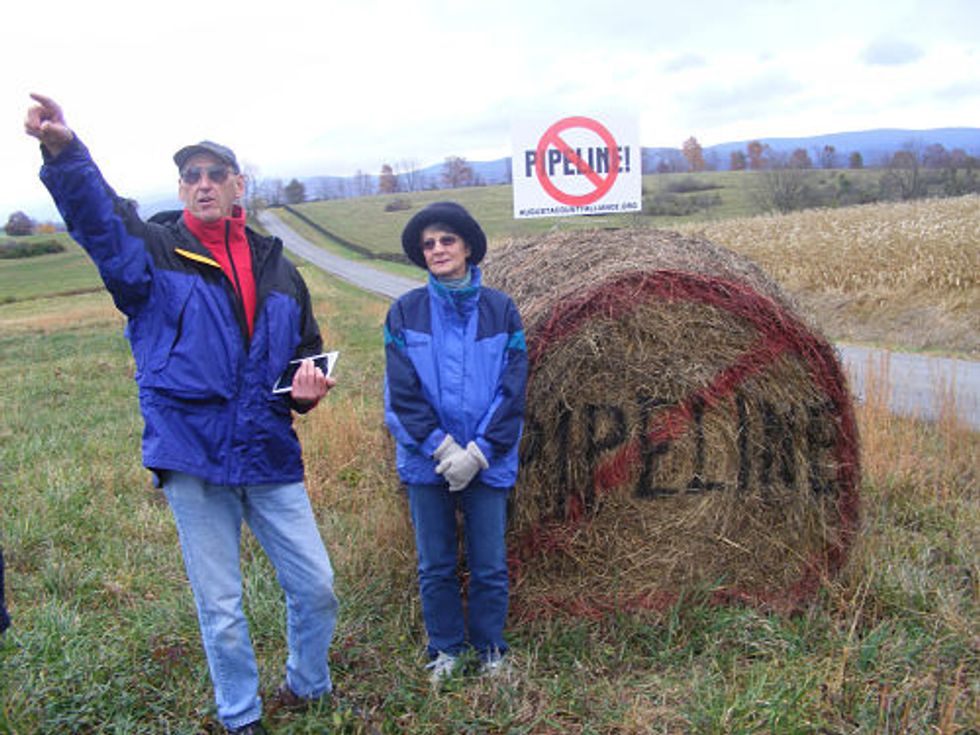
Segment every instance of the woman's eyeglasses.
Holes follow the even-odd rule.
[[[430,250],[434,248],[438,239],[438,242],[438,243],[447,248],[455,245],[459,238],[455,235],[449,234],[440,236],[437,240],[436,238],[427,238],[422,241],[422,246],[423,250]]]
[[[230,172],[230,168],[222,165],[216,165],[205,168],[195,166],[187,168],[180,173],[181,179],[185,184],[192,185],[197,184],[204,174],[214,184],[222,184],[227,179]]]

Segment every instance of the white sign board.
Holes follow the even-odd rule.
[[[569,116],[557,120],[516,122],[512,131],[513,150],[512,170],[515,218],[640,212],[642,204],[642,154],[636,121],[624,118]]]

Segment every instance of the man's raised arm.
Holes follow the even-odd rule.
[[[63,112],[59,105],[50,98],[33,92],[31,96],[37,103],[29,108],[25,122],[25,132],[39,140],[47,150],[52,157],[57,157],[72,140],[74,135],[70,128],[66,125]]]

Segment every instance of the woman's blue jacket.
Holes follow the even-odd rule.
[[[482,286],[480,268],[471,265],[471,286],[451,291],[430,276],[428,285],[403,295],[390,307],[384,327],[386,357],[385,394],[385,421],[395,440],[397,467],[401,480],[407,484],[443,484],[431,455],[448,433],[463,447],[474,440],[490,464],[474,479],[492,487],[513,487],[517,475],[519,442],[523,426],[528,363],[523,327],[513,300],[501,291]]]

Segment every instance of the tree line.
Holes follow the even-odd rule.
[[[254,167],[246,166],[244,172],[246,179],[246,201],[255,207],[293,205],[312,200],[342,199],[383,194],[395,194],[429,190],[448,189],[487,185],[469,162],[463,156],[448,156],[444,161],[438,173],[434,175],[425,174],[416,159],[405,159],[394,163],[383,163],[379,173],[373,176],[359,169],[351,177],[309,177],[307,185],[295,177],[287,183],[277,178],[260,179]]]
[[[729,153],[728,169],[733,171],[750,170],[754,171],[779,168],[814,169],[862,169],[867,165],[860,151],[845,153],[828,144],[810,150],[800,147],[789,152],[775,151],[767,144],[754,140],[747,143],[744,150],[734,150]],[[980,162],[960,147],[948,150],[940,143],[926,144],[910,139],[898,150],[884,156],[871,166],[878,168],[901,167],[909,168],[914,166],[933,170],[953,168],[959,170],[977,169]],[[695,136],[690,136],[682,145],[681,149],[658,152],[655,165],[645,165],[643,173],[670,173],[721,170],[720,156],[713,152],[706,154]]]
[[[769,145],[753,139],[743,149],[729,152],[729,170],[759,172],[753,194],[761,208],[783,212],[815,206],[856,204],[885,200],[905,200],[934,196],[957,196],[980,191],[980,160],[958,147],[948,151],[941,143],[926,145],[910,141],[878,162],[879,178],[871,185],[846,176],[844,170],[857,171],[867,167],[860,151],[840,152],[831,144],[812,149],[797,148],[789,152],[775,151]],[[352,177],[312,177],[310,186],[294,177],[285,183],[279,178],[260,179],[258,167],[247,164],[243,168],[246,184],[246,207],[252,209],[317,200],[335,199],[487,185],[463,156],[447,156],[437,175],[426,175],[415,159],[404,159],[394,164],[384,163],[375,177],[359,169]],[[655,164],[644,160],[644,174],[658,174],[711,171],[721,169],[719,155],[707,154],[693,135],[684,141],[680,150],[658,151]],[[690,214],[692,210],[711,207],[720,202],[717,194],[680,198],[682,191],[674,190],[657,195],[644,205],[648,214]],[[11,214],[3,230],[10,237],[54,232],[64,228],[54,223],[36,223],[21,210]],[[833,186],[815,184],[807,172],[820,169],[840,171]],[[387,205],[393,209],[401,208],[397,199]],[[511,183],[509,166],[506,170],[506,183]]]
[[[745,149],[730,151],[729,170],[759,172],[754,182],[753,197],[763,210],[784,212],[811,207],[856,204],[877,201],[911,200],[933,196],[956,196],[980,192],[980,158],[967,154],[963,148],[947,149],[940,143],[926,145],[910,139],[898,150],[883,156],[876,167],[879,176],[858,178],[844,172],[864,169],[866,164],[860,151],[841,153],[831,144],[809,150],[799,147],[788,152],[776,151],[756,139],[746,144]],[[710,160],[695,137],[691,136],[683,144],[678,157],[669,153],[661,155],[654,169],[656,173],[697,172],[718,169],[718,160]],[[820,180],[809,174],[816,169],[839,171],[835,179]],[[706,207],[711,203],[705,198]]]

